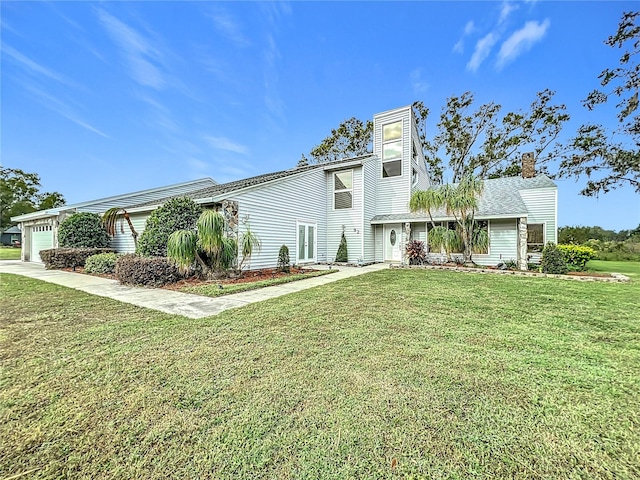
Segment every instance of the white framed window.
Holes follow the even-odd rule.
[[[383,126],[382,164],[382,177],[385,178],[398,176],[402,176],[402,121],[397,121]]]
[[[527,253],[537,253],[542,252],[545,244],[544,239],[544,224],[527,224]]]
[[[414,186],[417,184],[418,180],[418,172],[416,168],[412,166],[412,185]]]
[[[475,220],[475,229],[477,229],[485,231],[490,239],[489,220]],[[489,254],[489,241],[486,246],[487,247],[481,248],[474,248],[472,254],[485,255]]]
[[[349,209],[353,208],[353,170],[347,170],[343,171],[335,172],[333,176],[334,182],[334,210],[343,209]]]

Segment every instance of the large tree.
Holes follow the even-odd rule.
[[[309,153],[314,163],[325,163],[345,158],[361,155],[365,155],[371,151],[373,127],[373,123],[369,121],[364,122],[354,117],[342,122],[337,129],[333,129],[329,135]]]
[[[53,208],[66,204],[64,198],[59,192],[40,192],[41,187],[39,174],[25,172],[19,169],[0,167],[0,230],[4,230],[13,224],[10,219],[11,217],[46,209]]]
[[[604,69],[599,76],[602,89],[594,89],[583,102],[590,111],[613,98],[617,99],[617,116],[619,128],[614,132],[607,132],[601,125],[593,124],[581,125],[575,137],[568,142],[560,164],[559,175],[566,177],[588,177],[587,183],[581,194],[589,196],[605,193],[627,184],[640,193],[640,117],[638,93],[640,86],[640,66],[637,61],[640,51],[640,27],[637,23],[640,12],[625,12],[622,17],[616,33],[608,38],[604,43],[613,48],[623,49],[618,67]]]
[[[548,162],[554,158],[557,147],[556,141],[564,125],[570,118],[565,105],[556,105],[552,103],[554,93],[548,89],[537,93],[536,98],[530,105],[529,110],[510,112],[500,117],[501,105],[491,102],[476,106],[473,92],[467,92],[449,97],[441,113],[436,133],[428,151],[429,158],[428,163],[446,168],[451,172],[453,182],[459,182],[465,177],[470,175],[482,178],[491,178],[516,175],[521,172],[521,157],[524,152],[533,150],[539,170],[546,171]]]

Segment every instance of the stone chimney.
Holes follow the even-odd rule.
[[[522,159],[522,178],[534,178],[536,173],[535,168],[535,157],[533,152],[528,152],[523,154]]]

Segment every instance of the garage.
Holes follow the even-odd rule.
[[[54,247],[53,230],[52,225],[39,225],[31,227],[31,260],[37,262],[42,262],[39,253],[42,250],[50,249]]]

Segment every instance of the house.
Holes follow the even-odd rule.
[[[288,245],[292,262],[298,264],[334,261],[342,234],[346,236],[349,262],[363,264],[378,262],[403,262],[405,244],[412,239],[427,241],[430,220],[426,214],[409,212],[409,198],[415,190],[427,189],[431,184],[420,145],[411,106],[374,115],[373,153],[323,164],[304,166],[221,184],[209,180],[209,184],[197,186],[205,180],[69,206],[13,218],[21,223],[23,234],[23,260],[39,260],[37,253],[46,242],[38,240],[43,228],[49,228],[46,243],[48,249],[55,245],[55,229],[63,216],[75,211],[94,211],[100,213],[113,206],[125,206],[138,233],[143,232],[147,216],[169,198],[187,196],[206,207],[219,209],[225,216],[228,227],[227,234],[238,238],[249,228],[260,237],[262,248],[253,255],[249,268],[275,267],[281,245]],[[547,242],[557,240],[557,187],[547,176],[535,174],[532,156],[525,159],[525,176],[487,180],[476,217],[488,231],[490,242],[488,250],[474,255],[474,260],[481,264],[494,265],[502,261],[513,260],[525,268],[529,256]],[[133,240],[126,228],[124,233],[118,231],[111,243],[120,252],[133,252]],[[444,212],[435,212],[434,221],[447,226],[453,219]]]
[[[20,245],[21,239],[21,230],[17,226],[13,226],[3,231],[0,237],[0,244],[7,246],[13,246]]]

